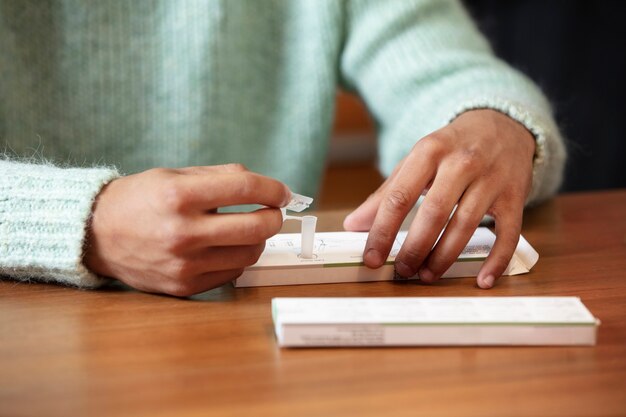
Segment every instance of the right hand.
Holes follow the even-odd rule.
[[[266,239],[277,233],[283,224],[279,208],[288,205],[291,194],[287,186],[277,180],[250,172],[238,164],[217,166],[167,169],[158,168],[116,179],[103,188],[96,201],[86,243],[85,264],[91,271],[100,275],[117,279],[139,290],[181,296],[187,296],[214,288],[238,277],[245,267],[255,263],[264,249]],[[217,208],[241,204],[257,204],[269,206],[250,213],[217,213]]]

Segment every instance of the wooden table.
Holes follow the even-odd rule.
[[[622,191],[564,195],[526,213],[524,234],[540,253],[540,261],[529,275],[503,278],[497,287],[488,291],[477,289],[472,278],[449,279],[432,286],[388,282],[238,289],[226,286],[186,300],[114,288],[100,291],[82,291],[50,285],[0,282],[0,416],[116,416],[203,416],[207,415],[244,416],[397,416],[442,416],[446,415],[495,416],[609,416],[626,415],[626,190]],[[272,296],[520,296],[526,295],[578,296],[602,322],[596,347],[491,347],[279,349],[274,340],[269,307]],[[330,213],[320,221],[324,229],[337,224],[339,213]]]

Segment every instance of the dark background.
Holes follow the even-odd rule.
[[[541,86],[552,102],[558,123],[566,137],[569,157],[562,191],[570,191],[626,187],[626,115],[624,103],[626,99],[626,2],[615,1],[515,0],[464,0],[465,4],[489,39],[498,55],[525,73]]]

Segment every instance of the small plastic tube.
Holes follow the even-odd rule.
[[[301,253],[300,255],[302,258],[309,259],[313,258],[313,253],[314,245],[317,216],[301,216],[302,223],[301,230]]]
[[[309,259],[313,258],[313,254],[317,217],[315,216],[295,216],[287,215],[285,209],[281,209],[283,221],[290,220],[296,220],[301,222],[301,251],[300,255],[302,258]]]

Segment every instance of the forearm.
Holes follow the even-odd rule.
[[[480,108],[488,108],[502,112],[522,124],[534,135],[537,144],[534,165],[533,185],[527,202],[544,199],[555,192],[561,181],[565,157],[563,141],[552,117],[550,106],[540,90],[524,76],[493,56],[486,41],[477,30],[458,2],[439,0],[417,0],[392,3],[395,7],[365,0],[356,0],[350,3],[346,45],[342,57],[342,81],[347,88],[355,89],[365,100],[380,126],[380,162],[383,173],[389,175],[398,162],[409,152],[417,141],[449,123],[464,111]]]
[[[0,275],[23,281],[33,280],[60,283],[82,287],[96,287],[106,281],[87,271],[82,263],[87,225],[95,197],[104,185],[120,175],[112,168],[61,168],[50,165],[24,163],[0,160]]]

